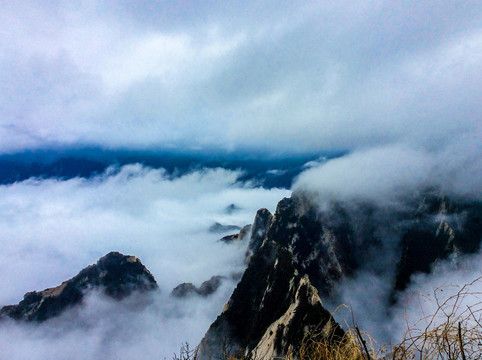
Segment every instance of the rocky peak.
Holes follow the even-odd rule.
[[[247,238],[247,237],[250,233],[251,227],[251,225],[245,225],[244,227],[240,229],[239,233],[237,233],[225,236],[220,239],[220,241],[226,243],[230,243],[236,241],[241,241]]]
[[[211,326],[199,346],[199,353],[200,359],[208,358],[221,354],[223,348],[231,355],[251,357],[255,356],[257,351],[266,351],[271,353],[282,354],[287,348],[299,345],[301,333],[290,326],[298,323],[309,314],[316,326],[324,326],[329,322],[335,324],[329,313],[323,308],[314,288],[310,285],[307,277],[303,278],[294,267],[292,254],[285,248],[274,242],[266,240],[252,258],[242,278],[221,314]],[[334,325],[332,330],[338,334],[344,334],[340,327]],[[277,335],[273,336],[269,329],[276,325]],[[278,331],[278,325],[286,324],[286,329]],[[302,326],[299,331],[303,332],[310,329]],[[283,342],[279,341],[280,337],[287,334]]]
[[[356,256],[353,255],[363,246],[354,244],[352,230],[349,224],[349,217],[339,210],[335,222],[322,213],[315,206],[309,206],[308,202],[301,196],[294,195],[290,198],[285,198],[279,202],[271,225],[266,234],[266,238],[277,243],[286,248],[293,254],[295,265],[300,273],[307,274],[316,287],[325,295],[330,293],[334,284],[344,276],[352,273],[357,266]]]
[[[337,341],[342,339],[344,334],[342,330],[329,313],[323,308],[321,300],[316,289],[311,283],[307,275],[305,275],[299,280],[293,301],[283,315],[278,319],[267,329],[259,342],[251,352],[253,359],[269,359],[277,357],[289,355],[295,358],[303,341],[309,338],[312,340],[318,340],[316,337],[330,336],[332,341]]]
[[[17,320],[36,321],[41,322],[58,315],[68,308],[80,303],[88,291],[96,289],[100,290],[106,295],[116,300],[120,300],[128,296],[135,291],[143,292],[157,289],[157,285],[153,276],[137,257],[127,256],[117,252],[111,252],[98,260],[96,264],[91,265],[80,271],[78,275],[56,287],[27,293],[19,304],[2,307],[0,315],[6,315]]]
[[[248,248],[245,259],[245,262],[248,263],[250,258],[260,247],[266,236],[266,234],[273,221],[273,216],[267,208],[262,208],[257,211],[253,224],[251,228],[251,236],[249,241]]]
[[[279,202],[273,219],[265,237],[288,249],[293,254],[295,267],[300,273],[309,275],[311,281],[323,296],[331,296],[337,284],[343,277],[352,277],[362,266],[375,273],[383,273],[388,270],[395,274],[393,292],[402,290],[406,287],[412,274],[419,272],[429,272],[433,264],[452,255],[476,252],[480,247],[482,235],[482,204],[476,201],[454,200],[431,191],[424,194],[401,200],[399,208],[387,209],[377,204],[366,202],[355,202],[348,204],[340,202],[332,202],[324,208],[311,205],[309,200],[302,194],[295,194],[290,198],[285,198]],[[388,260],[386,261],[372,260],[381,258]]]
[[[222,282],[226,277],[220,276],[214,276],[209,279],[203,282],[200,287],[196,287],[193,283],[183,283],[177,286],[173,289],[171,294],[175,297],[181,298],[193,295],[195,294],[206,297],[212,294],[221,286]]]
[[[222,224],[218,222],[215,222],[214,224],[209,227],[209,231],[213,233],[221,233],[225,232],[232,231],[240,230],[240,227],[236,225],[230,225]]]
[[[398,291],[404,288],[414,273],[421,271],[429,272],[435,262],[457,252],[468,253],[477,251],[480,247],[482,232],[482,204],[478,202],[455,201],[431,193],[425,196],[404,199],[395,208],[386,208],[379,204],[359,201],[351,203],[332,202],[323,207],[314,206],[304,194],[296,194],[279,202],[275,214],[271,215],[266,209],[259,210],[254,221],[248,253],[252,254],[246,270],[223,311],[211,326],[200,344],[199,351],[201,359],[222,355],[222,349],[229,350],[231,355],[255,358],[270,358],[295,352],[305,335],[323,334],[323,326],[330,330],[334,340],[344,333],[323,307],[320,298],[334,296],[333,291],[344,277],[353,277],[360,268],[394,278],[393,291]]]

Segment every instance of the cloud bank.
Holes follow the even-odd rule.
[[[482,171],[482,148],[480,144],[480,133],[475,133],[461,137],[455,136],[448,140],[446,144],[430,150],[425,147],[399,143],[365,149],[357,151],[340,158],[330,160],[317,166],[313,166],[299,175],[293,186],[294,191],[306,191],[326,202],[332,200],[350,201],[365,200],[387,205],[391,202],[399,202],[429,188],[436,188],[440,193],[451,196],[481,199],[482,179],[480,175]]]
[[[117,168],[111,168],[105,173],[89,180],[76,178],[65,181],[33,179],[0,187],[0,251],[2,258],[0,269],[3,280],[0,286],[0,305],[18,303],[26,292],[55,286],[70,278],[108,252],[114,250],[139,257],[156,278],[161,290],[152,296],[151,303],[144,311],[140,311],[134,300],[120,305],[93,293],[83,307],[39,326],[8,324],[0,325],[1,352],[10,359],[41,358],[71,359],[124,358],[140,357],[148,359],[170,358],[184,340],[196,345],[228,299],[235,285],[230,279],[211,297],[174,300],[170,297],[171,289],[183,282],[192,282],[198,286],[213,275],[229,276],[243,271],[245,245],[225,245],[217,240],[223,235],[209,232],[209,227],[216,222],[241,226],[251,223],[258,207],[267,207],[273,210],[278,200],[289,194],[287,190],[275,189],[267,190],[236,182],[241,173],[220,169],[200,170],[175,178],[166,175],[162,169],[156,170],[135,164]],[[240,208],[229,214],[224,209],[233,202]]]
[[[244,150],[263,150],[273,154],[311,151],[353,149],[375,144],[381,145],[400,141],[435,146],[451,137],[474,131],[481,113],[482,37],[479,20],[482,16],[482,7],[478,1],[466,1],[462,4],[427,0],[411,4],[394,4],[388,1],[369,1],[362,4],[342,0],[333,4],[322,2],[201,2],[183,1],[143,2],[142,6],[122,1],[109,1],[98,4],[82,1],[72,4],[32,1],[5,3],[0,12],[0,19],[4,25],[0,39],[0,148],[3,153],[49,146],[93,145],[114,148],[152,148]]]
[[[455,136],[439,146],[431,148],[404,143],[373,147],[354,152],[345,156],[312,165],[297,177],[293,187],[294,193],[304,193],[317,206],[322,214],[330,212],[334,203],[341,206],[354,230],[353,238],[368,239],[368,258],[359,259],[360,267],[353,278],[343,279],[338,285],[334,297],[326,300],[325,305],[334,310],[340,303],[350,306],[350,311],[340,311],[335,317],[342,323],[352,327],[353,316],[360,327],[376,338],[381,344],[398,343],[403,337],[408,325],[421,329],[428,325],[427,321],[417,322],[423,318],[436,312],[437,308],[436,297],[440,304],[467,284],[482,276],[481,262],[482,252],[465,256],[455,252],[448,260],[439,261],[433,266],[431,274],[414,274],[408,288],[396,296],[397,302],[394,307],[391,302],[395,273],[401,250],[399,246],[403,232],[413,225],[415,212],[428,191],[437,196],[444,196],[462,203],[482,200],[482,149],[480,145],[480,134],[476,132],[468,136]],[[457,313],[464,311],[467,305],[479,308],[481,280],[470,287],[470,294],[461,298],[457,308]],[[458,216],[457,226],[464,227],[464,212],[455,208],[455,214],[436,214],[430,219],[435,225],[444,220],[450,222],[450,216]],[[439,315],[433,325],[445,319]],[[369,246],[378,241],[379,245],[370,250]]]

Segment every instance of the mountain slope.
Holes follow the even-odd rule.
[[[327,326],[332,329],[330,335],[343,336],[343,332],[330,315],[322,306],[316,290],[309,281],[308,277],[301,276],[295,268],[291,253],[281,246],[271,241],[265,241],[252,258],[247,269],[221,314],[211,326],[199,347],[199,355],[201,359],[220,354],[225,351],[232,355],[254,356],[258,353],[274,355],[280,355],[299,345],[304,336],[315,330]]]
[[[16,320],[20,320],[42,322],[59,315],[68,308],[81,303],[86,293],[92,290],[99,289],[106,295],[116,300],[120,300],[128,296],[133,292],[138,291],[142,292],[157,289],[156,280],[139,259],[133,256],[126,256],[117,252],[111,252],[98,260],[98,262],[80,271],[78,275],[56,287],[27,293],[19,304],[15,305],[4,306],[0,311],[1,316],[8,316]]]

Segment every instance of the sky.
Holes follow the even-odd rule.
[[[290,158],[309,153],[306,165],[277,164],[265,174],[299,173],[291,187],[263,187],[240,170],[199,166],[178,173],[126,161],[86,177],[21,179],[0,185],[0,305],[18,303],[26,292],[56,286],[111,250],[138,256],[153,274],[161,287],[144,311],[133,311],[126,302],[121,309],[95,292],[90,295],[81,311],[73,310],[39,328],[9,323],[0,326],[0,355],[7,358],[116,359],[139,357],[146,359],[170,358],[184,340],[196,345],[232,293],[236,280],[225,280],[221,289],[208,299],[172,300],[170,290],[183,281],[198,285],[212,276],[243,272],[245,244],[224,245],[208,229],[214,222],[240,226],[251,223],[258,208],[266,207],[273,212],[277,202],[294,191],[309,192],[322,208],[326,200],[370,200],[383,207],[396,205],[400,197],[432,184],[450,195],[480,200],[482,185],[482,6],[479,1],[314,1],[74,1],[25,1],[0,3],[0,143],[0,156],[23,154],[73,154],[95,148],[88,159],[101,154],[147,154],[186,153],[208,158],[214,153],[221,164],[227,159]],[[480,273],[480,253],[466,261],[475,266],[468,274],[439,272],[432,277],[418,277],[413,285],[422,289],[451,279],[461,282]],[[368,273],[344,285],[343,296],[347,299],[359,298],[354,309],[367,307],[360,284],[370,284],[386,293],[386,285]],[[227,214],[225,208],[234,202],[240,210]],[[361,323],[368,327],[380,321],[376,318]],[[339,157],[332,159],[324,155],[337,153]],[[71,326],[74,318],[82,327]]]
[[[301,2],[281,1],[153,1],[131,2],[118,0],[97,2],[24,1],[2,3],[0,10],[0,94],[0,153],[13,153],[31,149],[96,146],[113,149],[137,149],[212,150],[231,153],[260,151],[272,155],[356,149],[399,142],[421,145],[428,148],[439,148],[448,138],[476,132],[480,135],[482,64],[482,7],[478,1],[427,1],[393,3],[388,1],[307,1]]]

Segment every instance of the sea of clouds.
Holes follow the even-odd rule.
[[[75,275],[82,269],[110,251],[116,251],[137,256],[154,275],[160,289],[150,296],[147,306],[140,306],[138,302],[148,300],[132,298],[119,303],[93,292],[80,308],[76,308],[40,325],[7,323],[0,325],[0,357],[11,359],[124,359],[133,358],[154,359],[171,358],[184,341],[196,346],[212,322],[220,312],[235,287],[236,281],[231,279],[244,271],[244,254],[247,243],[224,244],[218,240],[223,234],[209,232],[209,227],[216,222],[241,226],[251,223],[257,210],[265,206],[272,212],[281,198],[291,193],[285,189],[264,189],[248,183],[237,182],[240,172],[217,169],[198,170],[179,177],[172,177],[160,169],[153,169],[134,164],[109,169],[103,174],[91,179],[76,178],[64,181],[52,179],[33,179],[0,187],[0,244],[2,281],[0,285],[0,305],[18,303],[26,292],[56,286]],[[228,278],[216,293],[206,298],[194,297],[175,299],[170,296],[171,289],[183,282],[191,282],[198,286],[213,275],[222,275]],[[225,211],[230,204],[235,204],[239,210],[232,212]]]
[[[389,300],[400,233],[392,230],[401,227],[394,215],[409,211],[405,200],[428,188],[433,188],[456,200],[480,200],[482,158],[477,131],[437,147],[424,147],[401,143],[358,150],[340,158],[310,163],[295,181],[292,189],[266,189],[249,182],[237,181],[242,172],[222,169],[202,169],[178,176],[137,164],[109,168],[106,172],[90,179],[76,178],[68,180],[32,179],[0,187],[0,231],[2,260],[0,268],[3,277],[0,287],[0,305],[18,303],[26,292],[56,286],[111,250],[138,256],[157,279],[160,289],[147,299],[134,297],[122,303],[113,302],[94,291],[82,305],[41,325],[6,323],[0,325],[0,347],[3,356],[9,359],[76,359],[171,358],[185,340],[196,346],[231,294],[245,266],[243,262],[246,243],[225,244],[217,240],[223,235],[209,232],[209,227],[216,222],[242,227],[251,222],[257,210],[265,206],[273,213],[278,201],[293,191],[308,193],[323,213],[333,201],[341,201],[354,217],[364,210],[358,205],[366,201],[376,207],[375,222],[384,244],[383,252],[368,261],[355,276],[340,282],[336,302],[324,301],[330,310],[343,303],[349,306],[360,326],[383,342],[395,342],[401,339],[408,320],[412,323],[437,309],[433,291],[443,285],[455,290],[481,276],[481,254],[468,255],[455,266],[452,261],[439,262],[431,275],[416,276],[407,290],[398,296],[398,306],[390,307]],[[204,298],[173,299],[170,291],[181,282],[191,282],[198,286],[213,275],[222,275],[228,278],[214,295]],[[468,305],[479,303],[480,281],[472,287],[476,295],[463,299]],[[339,321],[351,325],[351,312],[336,316]],[[426,294],[425,301],[410,301],[414,292]],[[226,211],[234,203],[239,209],[235,211]]]

